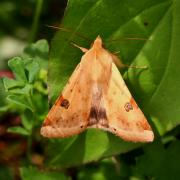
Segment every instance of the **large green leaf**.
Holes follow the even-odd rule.
[[[90,47],[90,43],[79,37],[75,34],[79,32],[93,41],[99,34],[103,39],[107,48],[113,52],[120,51],[120,55],[123,62],[127,64],[144,65],[148,66],[148,70],[136,69],[129,69],[125,71],[125,80],[131,92],[150,122],[152,121],[158,132],[162,135],[180,123],[180,108],[179,104],[180,94],[180,80],[178,76],[180,53],[179,49],[180,47],[180,31],[179,14],[180,2],[177,0],[150,0],[90,0],[69,0],[65,15],[61,25],[74,31],[71,33],[67,33],[60,31],[57,32],[55,37],[52,42],[50,57],[48,82],[51,101],[53,103],[59,94],[73,70],[80,60],[82,54],[79,50],[69,44],[72,41],[81,46],[88,48]],[[70,165],[94,160],[107,155],[111,155],[127,151],[137,146],[137,144],[124,142],[114,136],[99,130],[88,130],[88,132],[82,134],[77,137],[74,137],[73,142],[68,139],[67,142],[70,141],[66,148],[62,147],[61,151],[54,151],[61,153],[52,157],[57,164],[66,165]],[[120,41],[107,41],[113,39],[121,39],[124,37],[144,37],[150,40],[142,41]],[[61,148],[61,141],[55,141],[58,149],[57,142]],[[80,155],[76,154],[81,151]]]

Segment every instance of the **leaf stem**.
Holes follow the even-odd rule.
[[[37,4],[36,2],[36,7],[34,16],[32,26],[31,32],[29,40],[29,43],[32,43],[35,39],[37,34],[39,23],[39,21],[42,9],[43,1],[44,0],[36,0]]]

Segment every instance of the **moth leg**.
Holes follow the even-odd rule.
[[[83,52],[85,53],[89,50],[83,47],[79,46],[76,44],[72,42],[71,43],[72,45],[78,48]]]
[[[122,62],[116,55],[111,53],[112,58],[117,67],[122,68],[126,68],[124,67],[131,68],[142,69],[146,69],[149,67],[145,66],[138,66],[123,64]]]
[[[112,52],[112,54],[116,55],[120,53],[120,51],[114,51],[116,52]]]

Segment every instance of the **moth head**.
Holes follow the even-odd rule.
[[[94,42],[92,46],[92,48],[98,49],[103,47],[103,43],[101,37],[98,35]]]

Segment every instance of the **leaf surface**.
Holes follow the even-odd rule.
[[[89,48],[94,39],[99,35],[103,38],[106,48],[112,52],[120,51],[119,57],[126,64],[130,64],[142,66],[147,65],[148,70],[136,69],[126,69],[121,73],[123,74],[127,85],[138,104],[147,117],[149,122],[153,124],[158,133],[162,135],[176,126],[180,123],[180,105],[179,107],[180,91],[179,67],[180,51],[176,49],[180,47],[180,27],[178,10],[180,7],[180,2],[168,0],[140,0],[136,1],[126,0],[83,0],[69,0],[66,10],[64,18],[61,24],[64,27],[72,30],[72,33],[58,31],[53,39],[50,54],[48,83],[49,87],[49,94],[52,104],[60,94],[71,73],[79,62],[83,53],[78,49],[70,45],[71,41],[85,48]],[[73,137],[73,143],[70,139],[64,140],[70,143],[64,148],[59,149],[57,144],[61,147],[62,141],[55,140],[50,142],[49,147],[56,142],[58,150],[49,158],[55,165],[68,166],[99,159],[100,158],[128,151],[140,145],[138,144],[125,142],[115,136],[99,130],[89,130],[76,137]],[[77,36],[78,32],[90,39],[90,42]],[[125,37],[132,38],[145,38],[148,40],[126,40]],[[118,41],[111,41],[114,39]]]

